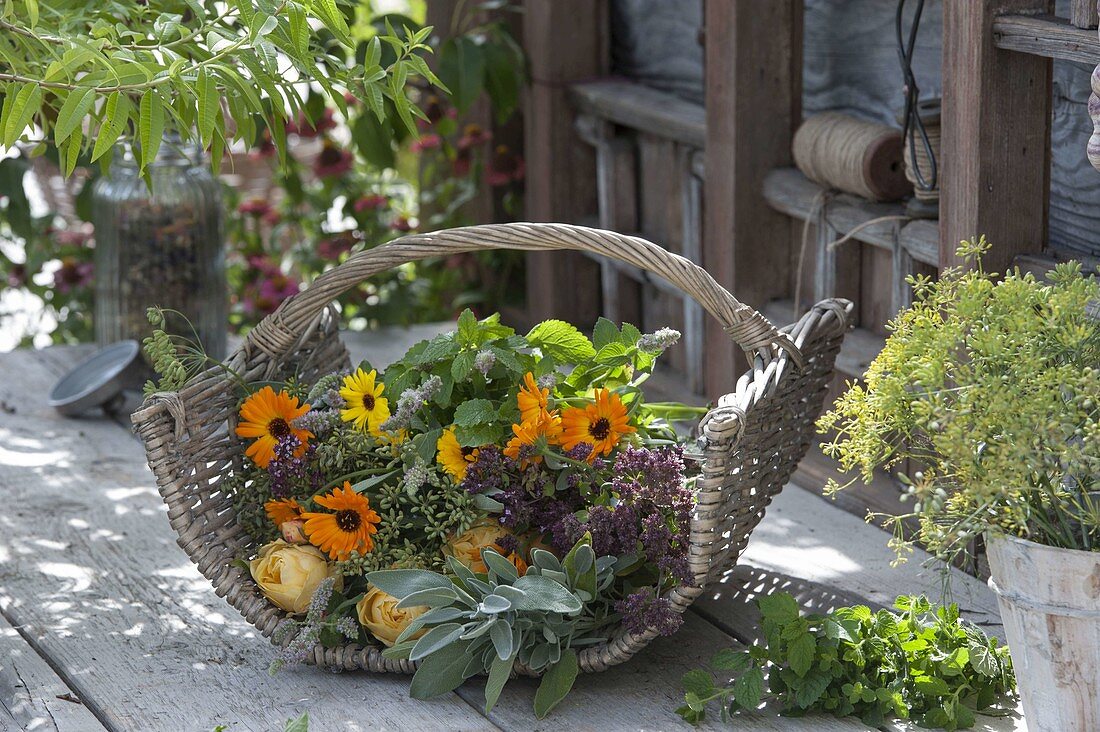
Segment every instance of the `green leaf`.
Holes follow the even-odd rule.
[[[799,676],[805,676],[808,670],[812,667],[816,648],[816,641],[814,636],[808,632],[804,632],[791,641],[788,647],[788,663],[792,670]]]
[[[987,646],[977,643],[970,644],[970,653],[969,662],[972,668],[978,673],[984,676],[992,678],[998,676],[998,665],[995,655]]]
[[[699,697],[704,697],[712,695],[715,689],[714,682],[714,678],[711,673],[703,669],[694,669],[685,673],[681,678],[681,682],[684,688],[687,693],[692,693]]]
[[[39,9],[38,0],[24,0],[24,2],[28,16],[29,26],[31,29],[35,28],[39,20]]]
[[[200,70],[196,86],[196,92],[198,99],[198,115],[197,122],[201,141],[204,148],[209,148],[212,142],[216,120],[220,112],[220,96],[218,92],[216,81],[203,66]]]
[[[121,135],[129,118],[132,107],[131,103],[127,97],[119,92],[114,92],[108,97],[104,111],[104,122],[100,126],[90,160],[94,162],[104,156],[110,150]]]
[[[473,368],[474,362],[476,357],[476,353],[472,351],[465,351],[457,355],[452,364],[451,370],[452,378],[457,382],[463,382],[468,378]]]
[[[620,343],[620,334],[618,329],[613,322],[601,316],[597,321],[593,329],[592,342],[597,351],[611,343]]]
[[[714,669],[734,674],[739,673],[751,665],[751,656],[748,651],[729,648],[719,650],[711,660],[711,665]]]
[[[800,686],[795,689],[794,696],[796,704],[803,709],[808,709],[819,700],[829,686],[831,679],[830,675],[819,670],[815,670],[805,676]]]
[[[513,657],[513,652],[520,649],[514,648],[512,630],[508,623],[502,619],[497,619],[490,625],[489,634],[497,656],[497,660],[505,660]]]
[[[83,133],[81,129],[76,128],[59,147],[59,160],[64,177],[69,177],[74,171],[80,156],[83,140]]]
[[[510,658],[505,659],[495,658],[490,667],[485,689],[486,704],[485,709],[485,715],[489,714],[496,703],[502,690],[509,678],[514,665],[516,657],[514,653]]]
[[[582,604],[574,594],[557,582],[544,576],[528,574],[514,581],[513,586],[525,592],[525,598],[523,602],[516,605],[518,610],[549,612],[559,612],[568,614],[579,612],[582,608]]]
[[[284,728],[284,732],[309,732],[309,716],[308,712],[303,712],[300,716],[294,719],[288,720]]]
[[[457,601],[458,596],[454,588],[429,588],[416,591],[401,598],[397,607],[402,609],[416,607],[445,608]]]
[[[416,661],[424,658],[443,649],[459,638],[464,633],[464,626],[457,623],[444,623],[431,629],[417,641],[409,655],[410,660]]]
[[[439,77],[451,92],[452,100],[459,112],[466,112],[482,92],[485,66],[485,57],[481,46],[468,36],[459,36],[448,40],[440,48],[438,55]]]
[[[97,95],[92,88],[74,90],[68,94],[59,112],[54,128],[54,136],[55,144],[59,145],[67,139],[79,128],[91,109]]]
[[[12,100],[10,109],[7,113],[6,124],[4,131],[4,145],[10,147],[17,141],[40,108],[42,97],[42,86],[28,83],[23,85],[15,94]]]
[[[799,618],[799,607],[797,601],[788,593],[783,592],[761,597],[757,602],[763,619],[782,624],[789,623]]]
[[[739,677],[733,687],[733,696],[737,703],[746,710],[756,709],[760,704],[764,679],[763,671],[758,668],[752,668]]]
[[[540,719],[545,718],[554,707],[564,699],[571,689],[578,674],[579,668],[576,652],[572,649],[567,649],[562,654],[561,659],[544,674],[535,695],[534,706],[535,716]]]
[[[335,1],[336,0],[316,0],[313,7],[317,16],[334,35],[346,46],[351,47],[353,44],[347,24]]]
[[[367,161],[381,169],[392,168],[395,163],[395,153],[393,143],[394,136],[391,124],[385,117],[380,118],[372,114],[358,114],[352,126],[352,137],[359,151]]]
[[[383,591],[399,599],[403,598],[415,592],[428,589],[452,588],[453,584],[448,578],[437,572],[413,569],[394,569],[371,572],[365,575],[368,582]]]
[[[477,426],[497,421],[497,410],[491,401],[487,399],[472,399],[461,403],[455,411],[454,420],[456,425],[471,427]]]
[[[482,558],[488,569],[498,577],[510,583],[515,581],[519,576],[517,569],[513,564],[499,553],[491,548],[486,548],[481,551]]]
[[[542,351],[544,355],[549,355],[561,362],[577,364],[593,359],[596,353],[591,341],[572,325],[560,320],[547,320],[535,326],[526,336],[528,342]]]
[[[412,698],[422,700],[452,691],[464,682],[463,672],[469,659],[467,654],[473,642],[460,640],[442,648],[422,660],[410,684],[409,693]]]
[[[160,147],[164,130],[164,112],[163,103],[158,93],[151,89],[145,92],[140,102],[139,129],[143,166],[155,159]]]
[[[502,43],[490,42],[484,45],[485,67],[485,88],[491,100],[497,121],[504,122],[513,114],[518,105],[520,91],[523,81],[523,60],[522,53],[511,52]]]

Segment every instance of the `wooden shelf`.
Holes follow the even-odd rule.
[[[764,197],[773,208],[792,217],[805,221],[813,212],[815,198],[824,191],[823,187],[809,180],[796,168],[780,168],[770,172],[764,180]],[[843,236],[860,225],[882,216],[905,215],[904,205],[896,203],[873,203],[852,195],[841,194],[830,198],[827,213],[828,221]],[[939,239],[938,222],[930,220],[913,220],[903,225],[899,237],[900,244],[914,260],[936,267],[939,263]],[[893,252],[895,222],[883,222],[863,229],[855,235],[855,239]]]
[[[1066,19],[1048,15],[1003,15],[993,20],[993,41],[997,48],[1044,57],[1096,64],[1100,62],[1100,39],[1095,29],[1084,29],[1075,27]]]
[[[571,96],[579,111],[617,124],[700,148],[704,148],[706,133],[705,108],[671,94],[636,83],[622,80],[608,79],[570,85]]]

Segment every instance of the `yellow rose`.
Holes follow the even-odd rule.
[[[490,547],[499,553],[503,554],[502,548],[496,544],[502,537],[511,535],[508,530],[496,524],[481,524],[473,527],[461,534],[450,539],[445,551],[471,570],[478,573],[487,573],[487,569],[481,555],[481,549]],[[525,574],[527,569],[527,563],[518,553],[514,552],[506,557],[514,565],[521,576]]]
[[[388,647],[393,646],[397,638],[415,618],[425,613],[430,608],[423,606],[397,609],[398,599],[375,587],[371,588],[357,604],[356,609],[359,622],[376,638]],[[425,627],[410,636],[410,639],[420,638],[426,631]]]
[[[333,574],[337,576],[336,588],[342,587],[342,580],[334,565],[330,565],[325,554],[313,546],[289,544],[281,539],[266,545],[260,549],[258,557],[249,562],[250,573],[266,597],[277,606],[292,614],[300,614],[306,611],[313,594],[322,581]]]

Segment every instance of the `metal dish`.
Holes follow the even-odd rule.
[[[102,348],[80,363],[58,381],[51,390],[47,403],[64,416],[78,416],[95,407],[107,407],[121,396],[125,383],[124,374],[137,361],[140,348],[136,340],[123,340]]]

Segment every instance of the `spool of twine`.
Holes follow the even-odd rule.
[[[903,158],[903,143],[901,131],[887,125],[866,121],[838,112],[826,112],[812,116],[804,121],[794,136],[792,151],[796,166],[810,179],[829,189],[836,189],[874,201],[892,201],[901,199],[913,189],[905,174]]]
[[[937,203],[939,196],[939,187],[938,178],[935,186],[929,190],[923,189],[914,169],[919,170],[924,181],[931,181],[933,165],[922,137],[913,125],[909,127],[909,135],[916,138],[912,146],[907,140],[904,149],[905,175],[912,185],[915,198],[922,202]],[[932,153],[937,161],[941,161],[940,153],[941,129],[941,100],[937,98],[920,101],[918,107],[918,113],[924,126]],[[915,157],[911,151],[911,146],[915,151]]]

